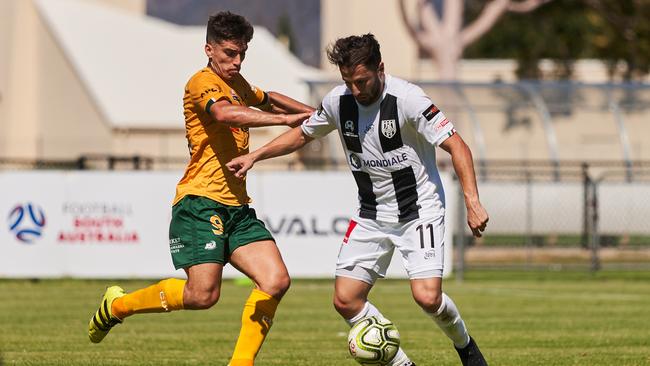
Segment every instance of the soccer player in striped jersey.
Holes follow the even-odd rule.
[[[452,341],[464,366],[482,366],[487,364],[476,343],[470,336],[455,304],[442,290],[444,231],[444,192],[436,165],[436,146],[450,154],[464,193],[468,224],[475,236],[480,237],[488,221],[488,214],[480,202],[471,153],[468,147],[447,118],[418,86],[385,73],[378,42],[372,34],[338,39],[327,51],[329,60],[339,68],[344,84],[334,88],[325,96],[317,112],[300,126],[290,130],[254,152],[237,158],[226,165],[241,179],[256,161],[286,154],[296,150],[312,140],[337,129],[351,170],[358,187],[359,204],[358,213],[350,222],[339,253],[336,272],[334,306],[350,325],[366,316],[382,314],[366,299],[377,278],[384,277],[394,250],[399,250],[409,277],[414,299]],[[396,366],[415,365],[401,349],[390,364]]]
[[[279,93],[267,92],[249,84],[239,72],[254,28],[241,16],[225,11],[211,17],[208,23],[205,52],[209,60],[207,65],[192,76],[186,85],[183,99],[187,138],[191,157],[184,175],[177,186],[169,232],[169,247],[175,269],[185,269],[187,280],[165,279],[154,285],[127,294],[117,285],[108,288],[97,311],[89,322],[89,339],[95,343],[101,342],[113,326],[120,323],[127,317],[141,313],[158,313],[184,309],[208,309],[219,300],[223,267],[229,263],[253,280],[256,285],[244,306],[240,334],[229,366],[252,366],[272,323],[278,303],[290,285],[289,275],[272,235],[250,207],[244,179],[238,179],[223,165],[233,158],[247,153],[249,148],[249,128],[276,125],[297,126],[311,115],[314,109]]]

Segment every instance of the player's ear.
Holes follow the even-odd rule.
[[[211,59],[214,51],[212,45],[211,45],[208,43],[206,43],[204,47],[205,52],[207,57]]]
[[[377,68],[377,72],[381,74],[385,73],[384,72],[384,65],[383,61],[381,62],[380,62]]]

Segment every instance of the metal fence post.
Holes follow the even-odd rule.
[[[590,242],[591,252],[591,272],[594,273],[601,269],[601,265],[599,255],[599,248],[600,244],[599,241],[598,222],[599,218],[598,205],[598,190],[599,180],[590,180],[591,182],[591,229],[591,238]]]
[[[532,179],[530,171],[526,166],[525,176],[526,188],[526,219],[525,223],[526,227],[525,241],[526,255],[526,265],[528,270],[532,269],[533,253],[533,201],[533,194]]]
[[[581,238],[581,244],[582,248],[587,249],[589,246],[590,224],[590,211],[589,207],[590,201],[590,186],[589,165],[586,163],[582,163],[583,190],[583,228]]]

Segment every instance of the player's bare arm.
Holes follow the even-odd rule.
[[[248,154],[237,157],[226,164],[227,168],[238,178],[243,178],[247,171],[251,169],[255,162],[288,154],[297,150],[314,139],[306,135],[300,127],[296,127],[279,136],[270,142],[258,149]]]
[[[465,202],[467,209],[467,218],[468,224],[472,231],[474,236],[481,237],[489,219],[487,212],[480,202],[471,152],[469,148],[459,134],[455,133],[441,144],[440,147],[451,155],[455,172],[459,178],[464,195]]]
[[[300,102],[292,98],[280,93],[271,91],[268,94],[273,109],[270,111],[278,113],[313,113],[315,110],[315,108]]]
[[[311,111],[291,114],[278,114],[261,111],[242,106],[234,105],[225,99],[214,103],[210,107],[210,114],[216,121],[232,127],[244,128],[272,126],[287,126],[294,127],[299,125],[310,116]]]

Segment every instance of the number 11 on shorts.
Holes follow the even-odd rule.
[[[420,243],[421,248],[424,249],[425,247],[425,232],[424,225],[419,225],[415,230],[419,231]],[[426,228],[429,232],[430,247],[434,249],[434,239],[433,226],[432,224],[428,224],[427,223]]]

